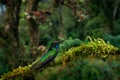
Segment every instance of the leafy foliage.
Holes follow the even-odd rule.
[[[120,79],[120,61],[118,60],[119,61],[116,60],[108,63],[111,69],[113,69],[113,70]]]
[[[10,68],[8,64],[6,64],[9,59],[10,58],[6,58],[7,50],[9,50],[4,47],[1,47],[1,46],[6,45],[5,41],[1,38],[0,38],[0,74],[4,74],[2,73],[6,72],[10,70]]]
[[[84,32],[85,36],[88,36],[88,33],[90,37],[91,36],[95,38],[101,37],[101,38],[106,34],[104,33],[108,33],[110,31],[106,28],[108,27],[104,27],[109,25],[106,24],[109,23],[105,21],[107,21],[105,15],[102,13],[99,14],[91,19],[88,20],[86,25],[85,26],[85,34]],[[104,31],[104,29],[105,29],[105,30]]]
[[[64,52],[73,47],[75,47],[79,46],[82,42],[81,40],[77,39],[72,39],[70,36],[70,38],[66,40],[61,44],[60,43],[60,48],[62,52]]]
[[[4,52],[5,49],[0,48],[0,74],[4,74],[2,73],[9,71],[10,69],[9,65],[7,64],[6,64],[5,51]]]
[[[82,58],[74,62],[72,66],[68,66],[64,68],[64,69],[60,71],[56,74],[53,73],[53,75],[52,73],[48,79],[49,80],[54,80],[52,79],[61,80],[89,80],[87,79],[92,80],[105,80],[103,79],[112,80],[119,80],[119,76],[116,74],[120,74],[114,71],[118,70],[120,70],[116,68],[114,69],[110,67],[110,63],[113,63],[114,61],[110,61],[108,65],[108,63],[103,61],[103,60],[96,59],[92,61],[89,59],[84,59]],[[116,64],[117,64],[116,67],[119,67],[120,65],[118,61],[115,61]]]
[[[118,8],[116,13],[115,14],[111,12],[115,12],[115,9],[115,8],[120,6],[119,3],[120,3],[119,0],[113,1],[115,0],[99,0],[101,1],[93,0],[85,0],[84,3],[85,4],[87,5],[85,9],[87,9],[88,13],[90,13],[90,17],[91,16],[89,21],[87,22],[91,21],[90,22],[94,20],[96,19],[94,18],[96,18],[100,15],[102,14],[101,19],[99,16],[99,19],[93,23],[93,25],[97,25],[94,27],[98,28],[96,27],[98,26],[102,28],[104,27],[105,30],[108,34],[108,30],[109,32],[110,30],[111,34],[118,34],[118,32],[114,29],[117,27],[115,23],[114,25],[114,20],[116,24],[117,21],[115,20],[119,20],[120,15],[118,14],[120,10],[119,8]],[[96,22],[100,22],[99,23],[96,24]],[[98,21],[103,20],[101,22]],[[117,24],[119,24],[118,22]]]
[[[107,63],[101,60],[98,60],[94,59],[96,60],[92,61],[83,67],[82,72],[83,76],[82,74],[82,79],[85,80],[89,79],[92,80],[101,80],[106,79],[111,80],[115,80],[116,76],[114,72],[112,70]]]
[[[106,34],[103,38],[104,40],[117,47],[120,48],[120,35],[112,36],[113,35]]]
[[[119,35],[120,33],[120,28],[119,30],[120,23],[120,19],[117,20],[113,22],[114,26],[114,30],[113,31],[114,35]]]

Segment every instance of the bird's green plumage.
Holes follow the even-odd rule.
[[[39,58],[34,62],[32,63],[31,70],[36,70],[44,66],[48,63],[52,61],[53,59],[54,61],[54,59],[58,53],[59,45],[59,43],[57,42],[53,43],[52,44],[48,50],[47,52],[46,52]]]
[[[42,62],[49,58],[50,56],[54,56],[56,53],[56,49],[55,48],[51,48],[53,49],[49,51],[43,55],[40,59],[41,62],[42,60]]]

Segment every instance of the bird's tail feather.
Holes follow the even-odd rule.
[[[33,62],[30,68],[30,70],[36,70],[40,67],[41,63],[41,61],[37,60],[34,62]]]

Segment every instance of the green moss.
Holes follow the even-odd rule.
[[[1,80],[24,80],[29,79],[30,80],[32,78],[32,74],[30,70],[30,65],[28,66],[22,67],[20,66],[16,69],[12,69],[14,70],[7,73],[5,73],[5,74],[1,76]]]
[[[86,44],[82,44],[81,46],[72,48],[67,51],[63,54],[62,59],[63,64],[65,64],[69,62],[73,62],[79,58],[80,57],[86,57],[87,59],[87,57],[92,59],[93,58],[106,58],[110,55],[113,55],[117,53],[118,52],[118,48],[113,46],[114,45],[110,45],[110,44],[105,42],[104,40],[99,38],[95,39],[92,40],[89,36],[90,41],[91,42],[89,42]]]

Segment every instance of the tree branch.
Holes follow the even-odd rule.
[[[118,9],[119,4],[119,0],[116,0],[115,3],[114,11],[113,12],[113,21],[115,19]]]

